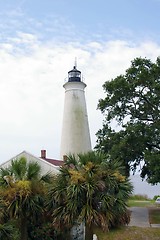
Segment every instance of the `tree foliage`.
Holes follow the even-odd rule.
[[[149,182],[154,184],[160,182],[160,106],[160,58],[158,58],[154,64],[151,60],[144,58],[136,58],[131,62],[131,66],[126,71],[124,75],[118,76],[110,81],[106,81],[103,86],[106,96],[104,99],[100,99],[99,102],[98,107],[105,116],[105,119],[103,123],[103,128],[98,131],[97,136],[97,142],[96,149],[103,151],[109,154],[112,159],[124,161],[128,175],[130,168],[135,170],[138,165],[141,164],[141,176],[143,177],[147,176]],[[119,126],[117,129],[117,123]]]
[[[45,205],[46,185],[43,180],[48,178],[41,176],[41,169],[37,162],[27,162],[26,158],[22,158],[14,160],[8,168],[1,168],[0,173],[0,181],[1,185],[0,190],[0,207],[2,215],[1,216],[1,222],[3,218],[5,223],[4,213],[7,215],[6,222],[12,219],[16,220],[19,228],[20,235],[20,239],[24,240],[28,239],[28,236],[30,224],[35,224],[38,220],[36,219],[42,218],[45,210],[44,205]]]
[[[7,240],[13,240],[14,238],[14,229],[12,225],[6,224],[1,224],[0,222],[0,239]]]
[[[105,230],[111,228],[109,227],[129,223],[129,218],[126,203],[130,193],[132,192],[132,186],[126,177],[121,174],[122,170],[119,164],[110,162],[104,154],[91,152],[86,154],[80,154],[77,159],[74,155],[70,155],[65,162],[64,166],[60,168],[60,173],[57,177],[55,184],[51,189],[49,193],[51,203],[55,202],[56,206],[53,212],[53,224],[56,226],[65,226],[72,227],[76,222],[80,223],[84,222],[86,227],[86,240],[93,239],[92,225],[97,225],[101,227]]]

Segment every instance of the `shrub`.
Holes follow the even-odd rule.
[[[132,195],[130,196],[130,200],[141,200],[141,201],[145,200],[149,200],[148,196],[147,195],[135,194],[137,195]]]
[[[115,228],[121,226],[128,225],[130,221],[130,217],[131,213],[129,210],[127,210],[122,214],[120,215],[122,216],[119,216],[115,217],[110,226],[108,227],[112,228]]]
[[[160,195],[155,195],[153,198],[154,202],[159,196],[160,198]]]

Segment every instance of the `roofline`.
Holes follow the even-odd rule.
[[[15,158],[22,154],[23,153],[28,153],[26,151],[22,151],[22,152],[17,155],[16,155],[8,160],[0,164],[0,168],[1,166],[1,165],[5,164],[10,161],[14,158]]]
[[[19,155],[24,154],[28,154],[35,158],[36,158],[45,163],[48,164],[48,165],[53,167],[53,166],[58,169],[60,166],[57,166],[53,164],[48,162],[45,160],[30,153],[24,150],[25,151],[23,151],[15,156],[4,162],[0,164],[0,167],[5,164],[14,159],[14,158],[18,158]],[[61,160],[56,160],[59,161]]]

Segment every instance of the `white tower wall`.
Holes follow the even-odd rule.
[[[64,155],[73,154],[85,153],[89,151],[91,151],[91,144],[89,128],[87,111],[85,98],[85,94],[84,90],[86,86],[87,85],[83,82],[79,81],[80,82],[76,82],[72,81],[74,82],[68,82],[63,85],[65,89],[65,99],[64,104],[63,123],[62,129],[61,144],[61,150],[60,155],[62,160]]]

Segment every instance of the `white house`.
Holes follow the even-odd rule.
[[[47,173],[53,173],[57,174],[59,172],[59,168],[62,164],[63,166],[63,161],[59,160],[51,159],[46,157],[46,150],[41,150],[41,157],[37,157],[26,151],[24,151],[13,157],[7,161],[1,164],[0,167],[1,168],[8,168],[11,164],[11,162],[17,159],[20,159],[21,157],[25,157],[28,162],[37,162],[41,167],[41,171],[42,175],[43,175]]]

